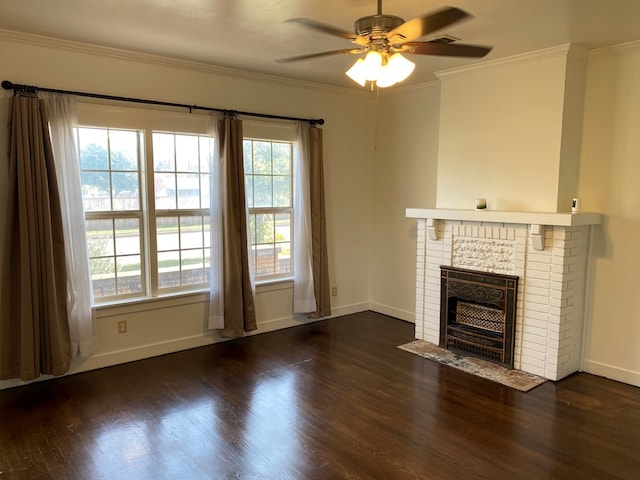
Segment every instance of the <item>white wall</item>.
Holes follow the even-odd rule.
[[[638,278],[640,268],[640,41],[632,44],[594,51],[589,60],[579,192],[585,210],[602,212],[605,216],[604,224],[595,231],[593,246],[593,267],[590,282],[591,301],[589,306],[585,367],[588,371],[640,386],[640,282]]]
[[[442,85],[439,149],[437,208],[475,208],[475,198],[486,198],[489,209],[555,212],[558,200],[565,94],[565,78],[568,47],[561,47],[512,58],[505,61],[489,62],[465,69],[457,69],[440,74]]]
[[[368,309],[370,245],[362,240],[370,237],[372,200],[371,193],[373,162],[373,102],[370,94],[214,68],[204,65],[81,45],[0,31],[0,79],[46,87],[74,90],[308,118],[324,118],[325,183],[330,277],[332,286],[338,286],[338,296],[331,298],[334,316]],[[217,340],[206,329],[207,295],[197,295],[125,308],[99,309],[96,327],[99,345],[97,354],[86,361],[75,361],[72,371],[86,370],[209,343]],[[291,315],[292,295],[290,285],[260,288],[256,299],[259,333],[306,322],[306,318]],[[11,92],[1,91],[0,96],[0,117],[3,126],[8,121]],[[5,127],[0,129],[0,169],[6,169],[7,141]],[[6,175],[0,175],[0,205],[6,205],[7,186]],[[128,334],[117,334],[118,320],[128,320]],[[0,388],[18,383],[0,381]],[[4,223],[5,213],[3,208],[0,219]]]
[[[415,220],[405,218],[405,209],[410,206],[435,207],[436,192],[440,89],[438,81],[423,86],[406,89],[389,89],[380,96],[379,105],[373,185],[373,205],[371,277],[371,309],[410,321],[415,321],[415,251],[417,226]]]

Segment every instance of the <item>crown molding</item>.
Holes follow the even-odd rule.
[[[594,57],[607,56],[611,57],[623,55],[630,53],[635,50],[640,49],[640,40],[635,40],[633,41],[615,45],[602,47],[595,49],[591,50],[590,55]]]
[[[580,58],[588,58],[589,49],[581,45],[575,44],[564,44],[558,46],[547,48],[525,53],[483,62],[461,67],[435,72],[435,75],[440,79],[446,77],[477,70],[481,70],[491,68],[498,66],[529,62],[536,59],[554,56],[563,56],[574,55]]]
[[[267,82],[276,85],[325,91],[335,93],[363,95],[359,90],[340,86],[250,71],[220,66],[213,64],[191,60],[97,45],[45,36],[3,29],[0,29],[0,39],[24,44],[69,51],[86,54],[142,63],[203,73],[252,81]]]
[[[395,86],[395,87],[382,90],[382,96],[388,96],[396,94],[408,93],[418,91],[420,91],[432,88],[440,88],[440,82],[441,81],[437,80],[430,81],[412,84]]]

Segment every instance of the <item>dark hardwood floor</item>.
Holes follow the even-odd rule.
[[[0,479],[341,479],[640,479],[640,389],[586,374],[576,374],[557,383],[548,382],[525,394],[416,356],[395,347],[413,339],[413,324],[368,312],[7,390],[0,392]]]

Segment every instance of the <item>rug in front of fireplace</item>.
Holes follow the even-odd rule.
[[[492,362],[478,358],[462,355],[453,351],[444,349],[434,344],[421,340],[414,340],[414,341],[398,346],[398,348],[436,362],[453,367],[472,374],[507,386],[521,391],[526,392],[545,382],[545,378],[522,371],[509,369]]]

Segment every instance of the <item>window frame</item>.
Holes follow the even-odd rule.
[[[295,162],[297,143],[297,132],[295,123],[282,121],[249,119],[243,121],[243,148],[245,141],[260,141],[273,143],[285,143],[290,144],[290,181],[289,185],[290,197],[290,205],[286,207],[247,207],[248,216],[272,213],[275,218],[278,213],[287,213],[290,218],[290,231],[289,235],[290,265],[289,272],[282,274],[263,275],[258,277],[256,269],[256,261],[254,257],[254,273],[256,285],[286,281],[292,281],[294,274],[294,223],[295,219],[294,210],[295,201],[294,196]],[[250,238],[252,256],[255,251],[252,238]],[[245,187],[247,173],[245,171]],[[278,243],[274,239],[274,246]],[[251,230],[248,235],[251,237]]]
[[[167,132],[179,134],[211,136],[211,119],[208,113],[190,112],[176,112],[175,109],[134,107],[129,105],[92,99],[79,101],[77,106],[78,127],[89,127],[136,130],[139,134],[139,178],[141,202],[140,208],[141,234],[141,274],[145,279],[142,292],[123,295],[105,296],[96,299],[96,307],[113,309],[121,306],[128,311],[132,308],[136,311],[151,302],[183,297],[188,304],[210,289],[208,282],[197,286],[179,287],[172,289],[158,289],[157,240],[156,220],[165,214],[180,217],[180,213],[173,210],[167,212],[155,209],[152,132]],[[290,255],[290,272],[285,276],[264,276],[255,279],[258,291],[269,291],[273,288],[291,288],[294,269],[294,189],[297,148],[297,135],[295,123],[276,120],[243,119],[244,139],[291,143],[291,207],[278,207],[291,216]],[[193,215],[209,215],[209,208],[189,211]],[[131,218],[131,213],[117,212],[117,218]],[[92,217],[98,218],[97,212],[85,212],[85,218]]]
[[[149,300],[177,294],[192,294],[209,288],[208,281],[198,284],[168,288],[160,288],[159,283],[157,232],[156,223],[158,218],[171,216],[179,219],[184,216],[209,216],[209,208],[187,209],[170,209],[156,210],[155,203],[153,137],[153,132],[205,136],[210,137],[211,118],[205,114],[186,113],[160,109],[146,109],[127,106],[87,102],[78,102],[78,127],[135,130],[138,134],[138,176],[140,203],[139,210],[134,212],[113,210],[96,212],[85,211],[85,219],[138,218],[140,223],[141,292],[100,296],[95,299],[97,305],[106,305]],[[207,278],[208,264],[204,264],[205,279]],[[204,242],[205,256],[208,244]]]

